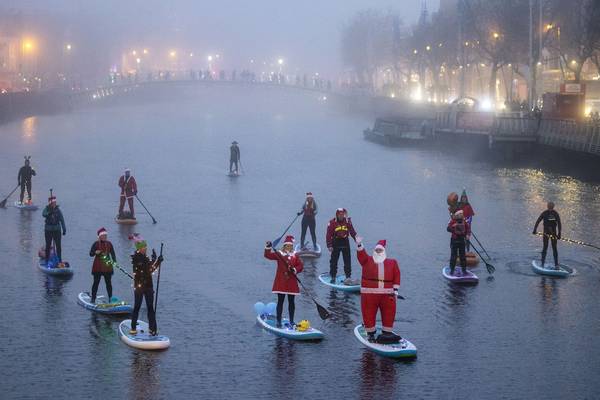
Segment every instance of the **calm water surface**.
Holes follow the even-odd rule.
[[[363,141],[361,130],[372,123],[370,119],[346,115],[307,95],[233,91],[196,100],[77,111],[69,115],[33,118],[0,127],[0,187],[3,194],[13,187],[24,154],[30,154],[38,175],[34,181],[34,198],[43,202],[52,186],[68,223],[62,253],[76,271],[71,280],[53,279],[36,270],[36,252],[43,242],[42,212],[26,213],[11,207],[0,211],[1,294],[0,389],[1,398],[122,398],[143,399],[166,398],[377,398],[547,399],[600,397],[600,354],[599,253],[589,249],[560,244],[561,261],[577,269],[577,276],[562,281],[533,275],[529,262],[540,253],[540,241],[531,235],[532,225],[548,198],[555,201],[564,221],[563,236],[599,242],[600,205],[599,186],[534,170],[495,167],[430,150],[387,148]],[[252,306],[257,301],[269,302],[275,264],[262,258],[264,242],[276,238],[298,210],[307,191],[314,192],[320,208],[317,230],[322,243],[326,224],[337,207],[348,207],[356,228],[370,246],[383,237],[388,240],[388,254],[401,262],[403,302],[399,303],[395,328],[418,346],[419,358],[409,363],[383,359],[363,349],[351,331],[361,321],[359,296],[330,291],[318,282],[317,274],[328,271],[328,257],[306,264],[302,277],[306,286],[331,309],[334,317],[323,323],[307,295],[298,298],[297,319],[307,318],[328,336],[320,343],[296,343],[275,337],[256,326]],[[118,319],[95,315],[77,305],[77,293],[91,289],[89,249],[100,226],[107,227],[119,260],[125,263],[133,249],[126,236],[137,230],[156,248],[165,243],[165,262],[161,278],[158,322],[162,333],[171,337],[172,347],[163,353],[138,352],[121,343],[117,335]],[[496,278],[488,280],[484,267],[477,270],[482,280],[477,287],[452,287],[439,273],[448,256],[446,194],[467,187],[477,214],[473,228],[494,259]],[[118,203],[117,181],[124,167],[131,167],[139,186],[140,196],[160,223],[139,212],[136,228],[117,226],[113,220]],[[233,139],[240,141],[245,175],[237,179],[227,178],[228,146]],[[129,279],[116,270],[113,280],[116,296],[132,299]]]

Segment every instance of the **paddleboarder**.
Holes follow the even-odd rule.
[[[239,174],[238,165],[241,161],[241,156],[239,147],[237,141],[233,141],[230,147],[230,174]],[[233,168],[234,164],[235,166],[235,171]]]
[[[303,268],[302,260],[294,254],[293,248],[294,244],[294,236],[288,235],[285,239],[281,250],[274,250],[270,241],[266,242],[266,246],[264,252],[264,257],[270,260],[277,261],[277,268],[272,291],[278,298],[276,311],[277,325],[278,329],[282,327],[282,317],[283,307],[286,295],[288,299],[288,308],[290,325],[294,327],[295,301],[295,296],[300,293],[299,289],[298,282],[294,275],[302,272]]]
[[[146,304],[150,335],[157,336],[157,325],[154,307],[154,292],[152,275],[160,266],[163,260],[163,255],[156,257],[156,253],[153,249],[151,259],[146,255],[147,251],[147,243],[139,234],[134,234],[129,239],[134,240],[136,249],[134,253],[131,257],[134,279],[134,307],[131,318],[131,327],[129,333],[133,335],[138,334],[136,329],[139,312],[143,298]]]
[[[472,220],[475,213],[472,207],[469,202],[468,197],[466,193],[466,189],[463,189],[460,198],[458,205],[458,210],[462,210],[465,221],[472,227]],[[470,251],[470,233],[467,239],[466,244],[466,248],[467,252]]]
[[[351,220],[347,215],[347,210],[344,208],[337,208],[335,217],[328,222],[326,238],[327,247],[331,254],[330,263],[330,276],[332,284],[336,282],[337,270],[337,265],[340,254],[342,254],[344,265],[344,271],[346,278],[345,283],[349,284],[351,280],[351,258],[349,236],[356,240],[356,233]]]
[[[368,255],[362,243],[362,238],[357,237],[357,258],[362,268],[361,289],[361,309],[363,320],[363,324],[368,335],[368,340],[372,342],[376,341],[383,344],[397,343],[401,337],[393,333],[393,325],[396,313],[396,301],[400,284],[401,275],[398,263],[395,259],[387,258],[386,251],[386,240],[380,240],[374,248],[372,255]],[[375,339],[377,311],[380,312],[382,323],[382,333]]]
[[[316,232],[315,234],[316,222],[316,215],[318,211],[318,207],[316,202],[311,191],[306,194],[306,199],[302,207],[302,211],[301,211],[296,215],[303,215],[301,223],[301,249],[306,250],[305,238],[307,229],[310,229],[310,232],[313,244],[313,250],[317,251]]]
[[[561,238],[562,227],[559,213],[555,209],[555,204],[551,201],[547,203],[547,209],[541,213],[536,222],[533,230],[533,234],[537,234],[537,229],[541,221],[543,221],[543,248],[541,256],[541,265],[543,269],[544,267],[547,253],[549,238],[552,245],[553,255],[555,265],[555,269],[559,269],[557,244],[557,240]]]
[[[31,156],[25,156],[24,165],[19,169],[18,176],[18,185],[20,185],[20,199],[19,203],[23,205],[24,195],[27,190],[28,204],[30,204],[32,199],[31,190],[32,192],[32,176],[36,176],[36,172],[30,165],[30,160]]]
[[[137,186],[135,178],[131,174],[131,170],[128,168],[126,168],[123,175],[119,179],[118,185],[121,189],[120,197],[120,201],[118,213],[118,219],[135,219],[134,208],[134,198],[137,194]],[[129,207],[129,215],[124,214],[124,208],[126,199]]]
[[[448,224],[447,231],[451,233],[451,237],[450,246],[451,250],[450,261],[450,274],[454,275],[458,255],[463,276],[467,274],[466,245],[467,238],[470,234],[470,226],[464,217],[464,213],[461,209],[452,214],[452,218]]]
[[[111,280],[113,273],[112,265],[108,261],[116,262],[116,255],[112,243],[107,240],[108,231],[103,227],[97,231],[97,239],[93,244],[89,252],[90,257],[94,257],[92,268],[93,282],[91,293],[91,303],[95,303],[98,288],[101,278],[104,277],[108,298],[108,302],[110,302],[112,297],[112,285]]]
[[[45,219],[45,257],[46,263],[49,263],[50,250],[54,241],[55,252],[59,263],[62,263],[61,240],[61,229],[63,237],[66,233],[66,228],[64,218],[62,212],[57,204],[56,196],[51,195],[48,199],[48,204],[44,209],[42,214]]]

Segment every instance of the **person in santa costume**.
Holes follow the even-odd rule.
[[[454,275],[456,265],[457,255],[460,259],[460,262],[463,275],[466,275],[467,271],[466,250],[466,244],[470,235],[470,224],[465,220],[463,210],[459,210],[454,213],[447,227],[447,231],[451,233],[451,240],[450,245],[451,249],[450,262],[450,271],[451,275]]]
[[[466,193],[466,189],[463,189],[458,205],[458,210],[462,210],[465,221],[472,227],[472,218],[474,217],[475,213],[470,203],[469,202],[468,197]],[[466,250],[470,252],[470,234],[467,238],[466,246]]]
[[[363,320],[363,324],[368,335],[368,340],[380,343],[396,343],[402,338],[392,332],[396,311],[396,300],[401,278],[400,270],[397,261],[386,257],[386,240],[380,240],[375,247],[371,256],[367,253],[362,242],[362,238],[357,237],[357,258],[362,268],[361,289],[361,309]],[[379,309],[382,322],[382,332],[379,337],[375,339],[376,327],[376,317]]]
[[[108,231],[103,227],[97,231],[97,236],[98,238],[92,245],[89,253],[90,257],[94,257],[92,268],[93,282],[91,293],[91,302],[95,303],[98,288],[101,278],[104,277],[108,298],[108,302],[110,302],[112,297],[112,285],[111,280],[113,273],[113,268],[111,264],[106,261],[108,256],[108,259],[116,263],[116,255],[112,243],[107,240]]]
[[[338,208],[336,211],[336,217],[329,221],[327,228],[326,241],[328,249],[331,253],[330,264],[330,273],[331,283],[336,283],[337,265],[341,252],[344,262],[344,270],[347,282],[351,281],[351,258],[349,236],[356,240],[356,232],[349,217],[347,217],[347,210],[344,208]]]
[[[124,211],[125,201],[127,200],[130,212],[130,216],[127,216],[128,218],[135,219],[134,208],[134,203],[133,199],[137,194],[137,185],[135,179],[131,174],[130,168],[126,168],[123,175],[119,179],[118,185],[121,189],[120,200],[118,215],[119,219],[125,218]]]
[[[264,257],[270,260],[277,261],[277,268],[272,290],[273,293],[277,294],[277,327],[281,328],[282,315],[285,296],[288,295],[288,308],[290,325],[294,326],[295,302],[295,296],[299,294],[299,287],[295,275],[303,271],[303,264],[300,258],[296,256],[293,250],[294,242],[294,237],[290,235],[286,237],[281,250],[274,250],[270,241],[266,242],[266,246],[264,252]]]

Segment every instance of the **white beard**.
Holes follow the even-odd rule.
[[[383,263],[386,258],[386,254],[385,249],[383,252],[379,253],[378,253],[374,251],[373,252],[372,256],[375,263]]]

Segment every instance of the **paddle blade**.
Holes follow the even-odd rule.
[[[324,320],[328,319],[330,317],[330,313],[329,312],[326,308],[319,304],[315,301],[315,304],[317,307],[318,312],[321,319]]]
[[[5,199],[1,201],[0,204],[0,208],[5,208],[6,206],[7,199]]]
[[[280,238],[278,238],[273,241],[272,242],[272,248],[275,249],[278,245],[281,240],[281,236]]]
[[[486,266],[487,270],[490,275],[494,273],[495,271],[495,267],[492,265],[486,262]]]

